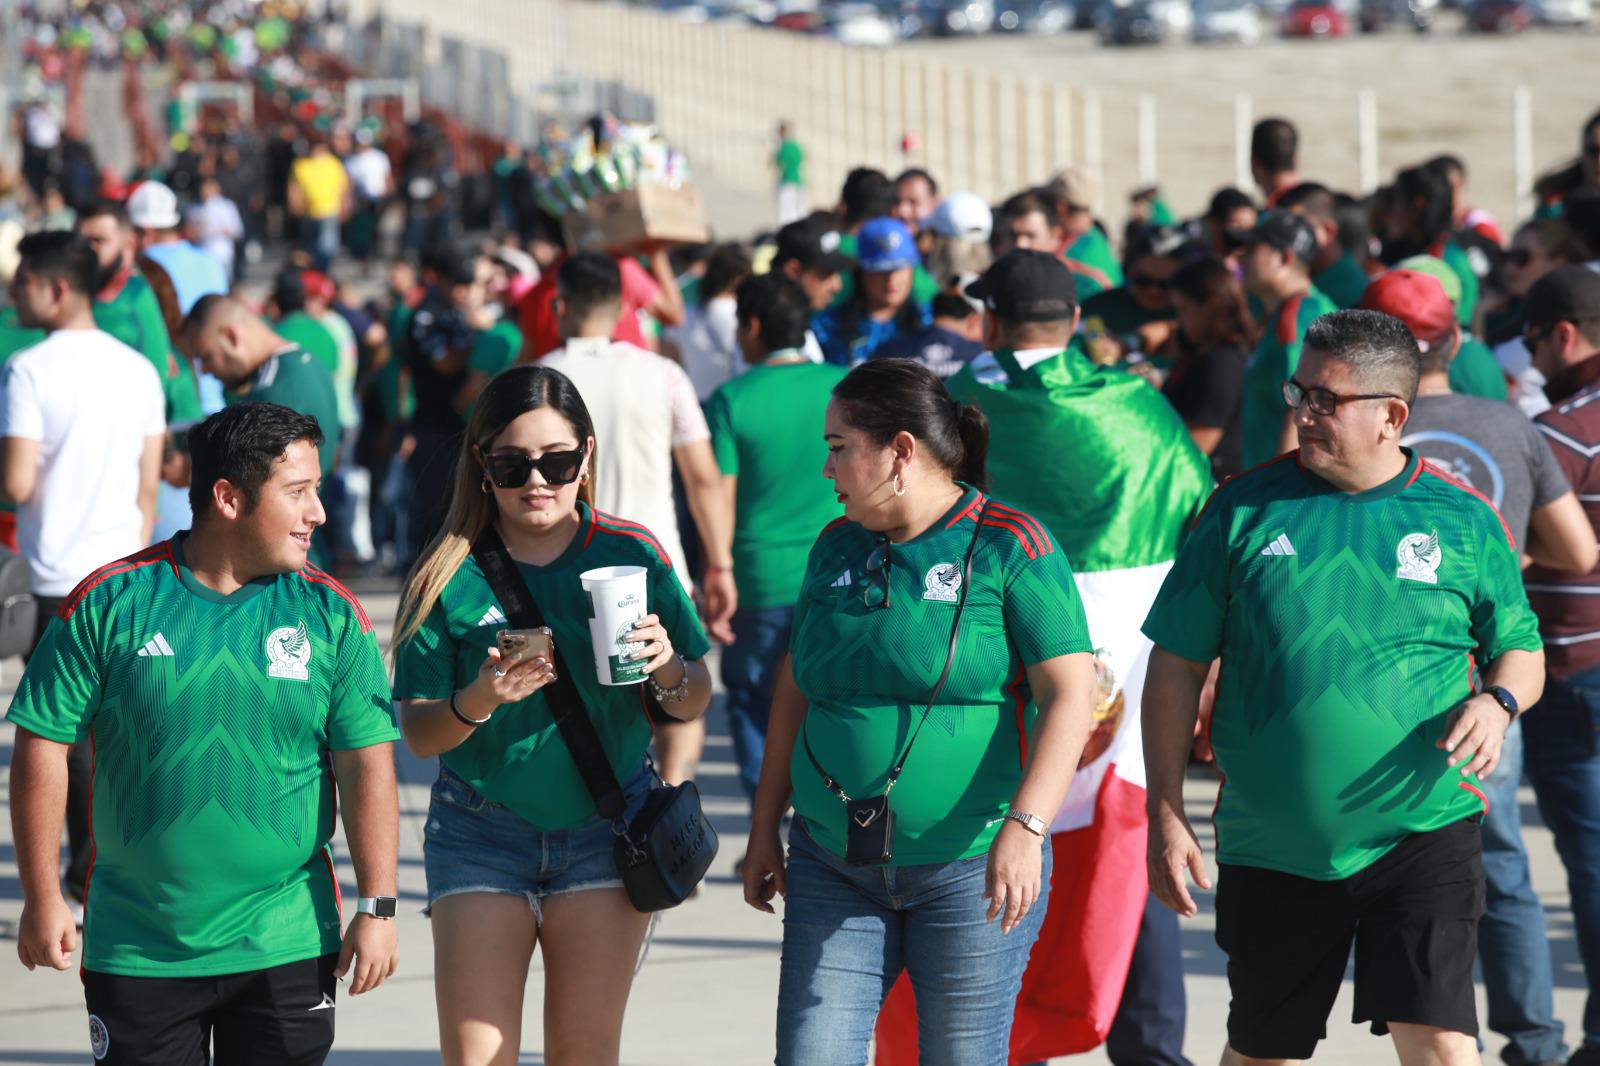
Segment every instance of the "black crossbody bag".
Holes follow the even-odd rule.
[[[928,716],[936,704],[951,671],[956,651],[961,619],[971,584],[971,564],[988,505],[986,500],[975,521],[975,529],[964,558],[961,571],[962,583],[950,634],[945,665],[934,687],[919,721],[899,759],[893,767],[881,795],[852,799],[832,776],[824,770],[813,751],[803,721],[800,735],[806,753],[824,786],[844,803],[846,812],[846,863],[858,866],[886,865],[892,861],[895,818],[889,799],[890,793],[902,775],[906,762]]]
[[[718,850],[718,836],[703,811],[697,787],[690,781],[677,786],[655,783],[632,821],[626,820],[626,798],[557,644],[552,645],[556,679],[542,689],[561,736],[600,815],[611,823],[615,835],[614,858],[628,898],[636,910],[647,913],[668,909],[684,902],[704,877]],[[473,554],[513,627],[533,628],[545,625],[544,618],[497,532],[491,524],[475,545]],[[641,699],[657,704],[650,692],[641,690]],[[660,715],[659,705],[647,708],[654,717]]]

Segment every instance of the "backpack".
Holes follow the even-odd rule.
[[[38,604],[31,592],[32,578],[31,568],[27,560],[0,547],[0,658],[25,655],[32,651],[36,631]]]

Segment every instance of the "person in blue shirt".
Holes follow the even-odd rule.
[[[943,380],[951,377],[986,348],[980,339],[982,330],[982,310],[957,292],[945,291],[935,296],[930,305],[932,320],[930,325],[919,331],[892,339],[874,352],[872,359],[907,358],[921,363]]]
[[[916,300],[913,294],[913,276],[921,261],[912,235],[903,222],[886,216],[865,221],[858,234],[856,283],[848,301],[818,313],[811,325],[826,362],[851,367],[870,359],[879,348],[893,340],[922,331],[931,320],[928,306]]]

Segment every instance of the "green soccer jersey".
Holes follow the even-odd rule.
[[[1350,309],[1358,306],[1371,280],[1352,254],[1345,254],[1327,269],[1314,275],[1313,283],[1317,290],[1323,293],[1340,309]]]
[[[271,402],[316,419],[325,439],[318,450],[322,477],[328,478],[336,461],[341,431],[336,394],[331,373],[317,360],[303,349],[296,347],[278,352],[264,363],[243,389],[225,394],[228,405],[244,402]]]
[[[706,413],[713,448],[722,474],[736,476],[733,564],[740,605],[755,608],[794,605],[816,531],[839,516],[841,508],[831,482],[809,474],[820,469],[828,457],[822,434],[823,416],[834,386],[848,373],[845,367],[801,361],[759,365],[719,387],[707,402]]]
[[[794,618],[791,647],[795,681],[808,701],[802,732],[820,764],[852,798],[880,795],[944,668],[950,631],[963,581],[972,579],[951,672],[891,794],[896,817],[894,865],[945,863],[981,854],[989,847],[1021,778],[1037,714],[1024,668],[1059,656],[1092,650],[1087,623],[1068,560],[1034,518],[994,501],[977,526],[985,497],[969,487],[955,506],[922,535],[889,548],[887,608],[867,606],[869,592],[883,588],[884,572],[865,569],[882,537],[842,518],[823,530],[811,552]],[[818,842],[840,856],[845,853],[845,806],[823,783],[802,742],[797,742],[791,766],[794,808]],[[959,571],[975,531],[980,535],[969,576]]]
[[[1152,311],[1141,305],[1126,285],[1095,294],[1082,302],[1082,333],[1090,335],[1103,335],[1117,338],[1129,352],[1140,350],[1138,332],[1141,327],[1154,322],[1175,320],[1176,310]]]
[[[199,421],[203,417],[193,371],[184,358],[173,350],[159,302],[147,281],[139,273],[130,273],[116,294],[109,300],[96,300],[93,306],[93,316],[100,329],[145,356],[151,363],[160,378],[165,399],[166,418],[169,426],[184,427]]]
[[[1465,249],[1453,239],[1448,239],[1428,252],[1443,260],[1460,279],[1462,292],[1461,299],[1456,303],[1457,321],[1464,328],[1471,327],[1479,299],[1480,283],[1469,256]]]
[[[1064,257],[1077,278],[1080,303],[1096,293],[1121,286],[1124,281],[1122,269],[1106,236],[1098,227],[1092,226],[1067,248]],[[1084,287],[1085,278],[1095,286],[1092,292]]]
[[[297,311],[285,316],[273,325],[273,329],[282,337],[310,354],[329,371],[330,376],[337,375],[340,359],[337,341],[324,325],[303,311]]]
[[[468,361],[469,368],[483,373],[492,378],[515,363],[520,353],[523,342],[522,333],[514,321],[503,318],[496,322],[488,329],[477,332]]]
[[[1460,348],[1450,365],[1448,374],[1450,387],[1453,392],[1502,402],[1508,399],[1507,381],[1499,362],[1491,349],[1474,337],[1463,336]]]
[[[779,171],[779,180],[781,184],[804,185],[803,173],[804,151],[799,143],[791,139],[786,139],[781,142],[773,160]]]
[[[1143,628],[1156,645],[1195,663],[1222,657],[1211,739],[1224,780],[1215,814],[1219,862],[1261,867],[1319,880],[1343,879],[1371,865],[1409,834],[1435,829],[1485,810],[1476,779],[1446,765],[1446,753],[1436,747],[1452,708],[1472,693],[1473,655],[1488,663],[1510,649],[1536,651],[1542,646],[1508,531],[1488,503],[1407,450],[1404,470],[1383,486],[1347,495],[1299,466],[1298,451],[1228,482],[1215,493],[1181,550]]]
[[[316,568],[256,579],[226,597],[201,584],[185,565],[182,535],[91,574],[68,598],[31,657],[7,717],[13,724],[52,741],[93,745],[93,863],[87,884],[84,966],[92,971],[135,976],[196,977],[252,971],[335,952],[341,941],[339,903],[329,844],[335,825],[335,795],[328,754],[396,740],[385,668],[370,622],[354,596]]]
[[[648,570],[648,611],[659,616],[677,652],[689,661],[703,658],[710,646],[692,606],[653,535],[642,526],[595,511],[580,502],[580,527],[567,551],[547,566],[517,565],[549,628],[567,671],[595,725],[619,781],[626,783],[638,770],[652,736],[641,685],[604,687],[597,679],[589,627],[593,607],[579,580],[582,572],[606,566],[642,566]],[[520,703],[503,707],[461,744],[442,755],[440,760],[490,801],[501,803],[542,830],[571,829],[594,817],[594,807],[555,723],[542,691]],[[509,626],[503,609],[474,559],[469,556],[447,584],[417,633],[396,648],[394,691],[400,699],[445,699],[474,680],[499,630]]]
[[[1287,412],[1282,396],[1282,385],[1296,370],[1307,328],[1316,318],[1339,309],[1315,287],[1305,293],[1289,298],[1267,317],[1265,330],[1246,368],[1241,416],[1243,465],[1247,470],[1277,456]]]

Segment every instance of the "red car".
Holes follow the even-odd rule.
[[[1346,15],[1327,0],[1296,0],[1283,16],[1282,33],[1288,37],[1345,37],[1349,31],[1349,22]]]
[[[1524,0],[1480,0],[1468,9],[1468,25],[1475,31],[1489,33],[1513,33],[1527,30],[1534,20],[1532,6]]]

